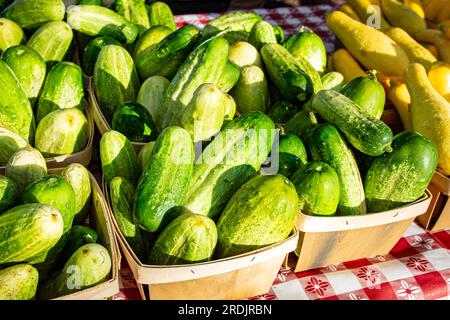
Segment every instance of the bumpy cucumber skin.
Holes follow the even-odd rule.
[[[0,164],[6,164],[14,153],[20,149],[25,147],[29,144],[25,139],[9,130],[4,128],[0,128]]]
[[[181,215],[175,219],[164,229],[155,242],[149,254],[148,263],[156,265],[177,265],[203,262],[211,260],[217,241],[217,229],[214,221],[207,217],[200,215],[189,213]]]
[[[304,138],[307,133],[314,125],[318,123],[317,119],[314,113],[310,111],[303,107],[301,110],[295,113],[293,117],[292,117],[287,121],[284,129],[287,134],[295,134],[302,138]]]
[[[160,25],[156,25],[151,27],[142,34],[134,44],[133,55],[133,59],[136,60],[138,56],[147,50],[151,50],[151,48],[159,43],[170,34],[173,33],[171,29],[165,26]]]
[[[288,237],[294,226],[295,217],[298,213],[299,201],[294,185],[285,177],[281,175],[260,175],[250,180],[241,187],[232,197],[221,215],[217,224],[218,236],[218,242],[215,254],[218,258],[224,258],[240,254],[273,244],[283,240]]]
[[[145,0],[116,0],[114,6],[115,4],[115,10],[129,21],[139,27],[141,33],[148,29],[150,26],[149,17],[147,13],[147,10],[145,6]]]
[[[155,232],[160,230],[166,224],[171,211],[176,207],[180,205],[188,186],[192,176],[194,157],[193,143],[190,134],[182,128],[178,127],[168,127],[162,131],[156,142],[145,171],[139,181],[136,192],[135,210],[135,214],[141,228],[150,232]]]
[[[279,144],[279,169],[278,173],[288,178],[289,178],[300,168],[307,164],[307,152],[305,147],[301,139],[297,135],[289,134],[284,136],[280,137]]]
[[[26,36],[22,28],[13,21],[5,18],[0,18],[0,52],[4,52],[10,47],[26,43]]]
[[[137,102],[147,108],[150,113],[155,124],[159,131],[162,127],[162,119],[164,115],[161,106],[165,93],[170,84],[170,81],[164,77],[160,76],[153,76],[145,80],[139,90],[137,97]]]
[[[134,142],[148,142],[156,139],[158,134],[156,127],[148,110],[143,106],[137,103],[127,103],[117,107],[112,120],[112,129],[122,133],[130,140]]]
[[[108,45],[121,45],[115,38],[104,36],[100,36],[102,37],[97,37],[91,40],[86,46],[83,51],[82,56],[82,64],[84,72],[91,77],[93,75],[96,61],[100,52],[102,48]]]
[[[271,43],[262,46],[261,53],[267,71],[271,79],[280,90],[284,97],[291,102],[303,102],[309,100],[314,91],[312,80],[301,67],[296,59],[284,48],[280,45]]]
[[[278,101],[272,106],[268,114],[270,118],[274,121],[275,124],[286,124],[286,122],[294,116],[297,112],[297,107],[293,104],[287,101]]]
[[[366,208],[364,188],[357,163],[351,151],[348,147],[338,131],[332,124],[327,123],[317,125],[308,132],[306,141],[310,153],[313,160],[325,162],[335,170],[339,178],[340,186],[338,211],[338,215],[358,215],[366,213]]]
[[[368,211],[371,213],[385,211],[413,202],[423,195],[432,177],[437,166],[438,156],[438,151],[436,145],[430,140],[419,133],[412,131],[406,131],[396,135],[392,144],[392,153],[386,153],[379,157],[375,158],[365,178],[365,189],[367,200]]]
[[[343,132],[346,138],[355,148],[364,153],[371,156],[378,156],[391,149],[393,134],[391,130],[384,122],[372,117],[366,113],[361,111],[359,107],[351,100],[345,96],[333,90],[322,90],[312,99],[312,109],[318,113],[323,119],[333,124]]]
[[[62,267],[66,261],[82,246],[89,243],[96,243],[98,236],[96,231],[88,227],[81,225],[74,225],[70,230],[65,241],[65,245],[58,262],[63,262]]]
[[[149,5],[147,9],[150,23],[150,26],[161,25],[165,26],[174,31],[176,30],[176,25],[173,14],[169,6],[163,2],[157,1]]]
[[[0,300],[31,300],[35,297],[38,284],[39,274],[35,267],[28,264],[19,264],[0,270]]]
[[[333,71],[323,75],[321,78],[323,86],[323,89],[330,89],[338,91],[345,85],[344,78],[342,74],[338,72]]]
[[[277,39],[275,34],[275,30],[271,24],[265,21],[261,21],[259,22],[258,22],[253,26],[249,35],[249,42],[253,45],[259,50],[260,50],[264,43],[277,43]]]
[[[215,138],[204,150],[194,166],[194,173],[184,198],[183,206],[195,213],[213,217],[221,212],[230,198],[238,188],[256,174],[266,159],[273,143],[275,126],[269,117],[260,112],[249,112],[228,123]]]
[[[220,77],[217,85],[223,92],[227,93],[235,86],[239,79],[241,73],[240,68],[235,65],[229,61],[228,61],[225,66],[224,65],[223,71]]]
[[[4,212],[14,206],[14,204],[18,202],[19,196],[19,190],[17,184],[11,179],[5,176],[0,176],[0,214]]]
[[[155,141],[151,141],[153,142],[146,143],[142,148],[138,155],[138,158],[140,166],[142,172],[145,172],[147,165],[152,153],[155,143]]]

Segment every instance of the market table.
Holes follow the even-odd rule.
[[[329,299],[351,300],[370,299],[399,299],[404,300],[427,299],[450,299],[450,230],[433,233],[429,233],[414,223],[388,255],[367,258],[328,266],[328,267],[295,273],[288,268],[281,268],[273,285],[268,293],[250,299],[265,299],[269,300],[282,299],[298,300]],[[336,6],[324,5],[304,6],[294,8],[260,9],[253,10],[269,22],[283,27],[287,37],[295,32],[300,26],[304,25],[312,29],[322,37],[329,53],[334,50],[334,36],[324,23],[324,13],[331,11]],[[114,299],[140,299],[139,291],[136,287],[131,271],[124,261],[120,271],[121,277],[120,281],[121,291]],[[220,13],[208,13],[179,16],[175,17],[178,27],[188,24],[193,24],[201,27],[211,19],[217,17]]]

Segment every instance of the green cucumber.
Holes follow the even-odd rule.
[[[9,48],[13,46],[22,44],[26,42],[26,36],[22,28],[13,21],[5,18],[0,18],[0,52],[4,52]]]
[[[122,16],[112,10],[105,7],[94,5],[72,5],[67,8],[67,23],[75,30],[89,36],[107,36],[112,37],[121,42],[129,44],[133,43],[136,39],[139,33],[139,28],[135,25],[127,20]]]
[[[60,261],[63,261],[63,265],[80,247],[86,244],[92,243],[96,243],[98,236],[96,231],[88,227],[80,225],[74,225],[70,230],[67,237],[66,242],[60,257]]]
[[[0,176],[0,214],[4,212],[14,206],[17,202],[19,198],[19,189],[16,183],[11,179],[5,176]]]
[[[139,166],[136,153],[132,145],[124,135],[116,131],[112,130],[105,133],[100,140],[100,156],[103,175],[109,185],[109,183],[114,177],[121,176],[125,178],[134,184],[137,183],[139,176]]]
[[[241,71],[240,68],[235,65],[229,61],[228,61],[224,67],[221,75],[217,84],[220,89],[224,92],[227,93],[235,86],[239,79]]]
[[[84,72],[89,76],[92,76],[94,73],[95,64],[101,49],[108,45],[121,45],[115,38],[104,36],[100,36],[102,37],[97,37],[93,39],[87,44],[82,53],[82,64]]]
[[[155,140],[158,134],[156,127],[148,110],[138,103],[127,103],[117,107],[112,120],[112,129],[123,133],[130,141],[137,142],[147,142],[153,140]]]
[[[154,265],[177,265],[203,262],[211,260],[217,241],[217,229],[214,221],[207,217],[201,215],[189,213],[185,213],[173,220],[161,233],[156,240],[149,254],[148,263]]]
[[[9,130],[0,127],[0,164],[4,165],[8,162],[12,155],[20,149],[25,147],[29,144],[25,139]]]
[[[293,176],[292,181],[296,188],[299,197],[300,209],[304,214],[312,215],[329,216],[335,214],[339,203],[340,184],[338,176],[333,168],[326,163],[321,161],[312,161],[304,167],[299,169]]]
[[[345,84],[344,77],[341,73],[332,71],[323,75],[321,78],[323,86],[323,89],[327,89],[326,90],[330,89],[338,91],[342,90],[341,89]]]
[[[310,111],[303,107],[301,110],[294,114],[294,116],[289,119],[286,124],[284,128],[287,134],[295,134],[300,137],[304,138],[309,130],[316,124],[318,123],[317,119],[314,113]]]
[[[261,57],[258,49],[251,44],[245,41],[239,41],[231,45],[229,55],[229,61],[237,66],[241,68],[245,66],[249,66],[253,65],[263,68]]]
[[[0,264],[28,262],[37,256],[53,247],[61,237],[63,233],[63,220],[61,214],[51,206],[39,204],[26,204],[17,206],[0,215]]]
[[[17,78],[25,94],[28,98],[32,106],[34,106],[38,99],[46,76],[46,66],[45,62],[40,55],[36,51],[29,47],[24,45],[18,45],[8,48],[3,54],[2,58],[9,66]]]
[[[135,58],[136,64],[139,74],[142,79],[146,79],[153,75],[160,75],[168,78],[172,78],[193,48],[196,44],[200,36],[198,28],[192,25],[187,25],[170,34],[157,44],[137,54]]]
[[[168,127],[162,131],[153,148],[151,156],[143,174],[140,179],[137,187],[135,207],[135,214],[141,228],[150,232],[155,232],[160,230],[166,224],[168,219],[171,215],[171,210],[180,205],[183,197],[187,190],[193,171],[194,152],[192,140],[189,133],[185,130],[179,127]]]
[[[287,238],[294,228],[295,217],[298,215],[299,201],[294,185],[288,179],[281,175],[259,175],[250,180],[237,190],[228,203],[220,217],[217,224],[218,236],[218,242],[215,255],[219,258],[225,258],[241,254],[277,243]]]
[[[160,1],[156,1],[149,5],[147,10],[150,23],[151,26],[161,25],[167,27],[173,31],[177,30],[176,29],[176,25],[173,14],[169,6],[165,3]]]
[[[239,80],[230,92],[230,94],[236,102],[237,110],[242,114],[249,112],[256,111],[266,112],[270,105],[270,98],[268,86],[263,70],[257,66],[253,65],[242,67]]]
[[[259,50],[260,50],[264,43],[277,43],[277,39],[276,37],[275,30],[271,24],[265,21],[258,21],[252,28],[249,35],[249,42]]]
[[[141,29],[141,33],[148,29],[150,25],[149,19],[145,5],[145,0],[116,0],[114,6],[115,4],[115,11],[127,19],[127,20],[136,25]]]
[[[415,201],[423,195],[437,167],[438,155],[438,151],[436,145],[430,140],[417,132],[411,131],[406,131],[395,136],[392,145],[392,151],[374,159],[365,178],[365,190],[366,194],[368,211],[372,213],[377,212],[385,211],[402,206]]]
[[[326,49],[324,44],[321,38],[315,33],[311,30],[305,27],[302,27],[299,33],[293,35],[284,42],[283,45],[291,54],[297,58],[301,58],[309,62],[312,66],[319,74],[323,74],[325,72],[327,61]]]
[[[124,237],[139,259],[144,259],[146,256],[146,246],[135,216],[133,210],[133,206],[136,193],[136,190],[132,183],[121,177],[115,177],[111,182],[109,186],[111,207],[118,226]]]
[[[36,109],[36,122],[39,123],[47,115],[56,110],[72,108],[77,108],[83,112],[84,106],[84,97],[83,74],[81,68],[76,64],[69,62],[61,62],[53,66],[49,72],[45,81]]]
[[[160,25],[156,25],[151,27],[146,31],[139,37],[134,47],[133,54],[133,59],[136,60],[139,55],[143,54],[144,51],[150,50],[159,43],[170,34],[173,33],[171,29],[165,26]]]
[[[65,5],[63,1],[59,0],[15,0],[14,2],[4,9],[1,13],[2,16],[14,21],[24,29],[31,30],[47,22],[54,21],[59,21],[64,19],[65,11]]]
[[[277,25],[273,25],[274,32],[278,43],[282,43],[284,40],[284,31],[282,27]]]
[[[226,125],[231,121],[233,120],[236,114],[236,103],[231,95],[227,94],[225,96],[225,112],[224,119],[222,127],[225,125]]]
[[[138,159],[142,173],[143,172],[147,171],[146,170],[147,165],[151,156],[155,144],[155,140],[151,142],[147,143],[143,146],[138,155]]]
[[[344,86],[340,92],[357,104],[363,112],[365,112],[375,118],[380,119],[383,112],[386,100],[386,96],[384,88],[378,81],[376,75],[369,73],[368,77],[358,77],[352,80]]]
[[[290,119],[297,113],[297,107],[293,104],[287,101],[277,101],[271,108],[268,114],[275,124],[284,124]]]
[[[340,186],[338,212],[339,215],[358,215],[366,213],[366,208],[364,188],[357,163],[351,151],[348,147],[337,129],[332,124],[326,123],[317,125],[307,133],[307,138],[306,140],[309,151],[313,160],[325,162],[333,168],[338,176]]]
[[[297,59],[290,54],[287,50],[280,45],[271,43],[262,46],[261,53],[266,69],[272,81],[278,87],[285,98],[292,102],[305,102],[313,95],[314,91],[313,83],[311,79],[301,67]]]
[[[116,107],[122,104],[135,102],[140,87],[139,78],[133,60],[129,53],[123,47],[116,45],[109,45],[101,49],[96,62],[94,70],[94,90],[99,104],[104,115],[109,122],[112,120]]]
[[[12,266],[0,270],[0,300],[30,300],[34,299],[37,290],[39,275],[38,271],[32,266],[28,264],[20,264]]]
[[[393,135],[391,129],[383,122],[375,118],[360,110],[357,104],[342,94],[333,90],[322,90],[312,100],[312,109],[317,112],[321,118],[333,124],[343,132],[348,142],[352,144],[358,150],[368,155],[374,156],[378,156],[386,152],[390,152]]]
[[[155,124],[158,129],[162,129],[162,124],[161,122],[164,115],[161,106],[163,99],[165,93],[170,84],[169,80],[161,76],[153,76],[145,80],[139,90],[137,97],[137,102],[145,107],[150,113]]]
[[[278,173],[288,178],[289,178],[300,168],[307,164],[307,152],[305,147],[302,141],[298,136],[291,134],[280,137],[278,149],[279,155],[279,169]]]
[[[88,215],[91,203],[91,198],[92,190],[89,171],[82,165],[77,163],[74,163],[69,165],[61,172],[61,176],[67,180],[71,185],[74,191],[75,195],[75,211],[74,222],[75,224],[82,223],[85,221]]]
[[[260,112],[251,112],[243,115],[230,122],[203,151],[201,155],[195,162],[193,175],[182,205],[194,213],[201,214],[213,217],[221,212],[230,198],[238,188],[256,174],[266,159],[270,151],[274,137],[275,126],[269,117]]]
[[[62,21],[52,21],[44,24],[32,35],[27,44],[30,47],[40,54],[46,63],[50,66],[63,60],[70,48],[73,38],[73,34],[72,30],[68,24]]]

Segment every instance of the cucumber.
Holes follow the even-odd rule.
[[[88,215],[91,203],[91,197],[92,191],[89,171],[82,165],[77,163],[74,163],[69,165],[61,172],[61,176],[67,180],[73,188],[75,195],[75,209],[74,224],[83,223],[86,219]]]
[[[357,104],[362,111],[377,119],[380,119],[383,112],[386,100],[386,96],[384,88],[378,81],[376,77],[372,72],[366,77],[357,77],[345,85],[340,92]]]
[[[77,108],[83,112],[84,93],[83,76],[81,68],[76,64],[69,62],[61,62],[55,65],[49,72],[45,81],[36,109],[36,122],[38,123],[46,116],[52,112],[60,109]]]
[[[52,157],[61,155],[72,154],[82,151],[87,145],[90,134],[90,129],[85,115],[78,108],[69,108],[67,109],[60,109],[52,112],[46,116],[40,121],[36,130],[35,146],[45,157]]]
[[[120,176],[125,178],[134,184],[137,183],[139,176],[139,166],[136,153],[132,145],[124,135],[116,131],[112,130],[103,135],[100,141],[100,156],[103,175],[109,185],[109,182],[115,177]]]
[[[270,151],[274,137],[274,125],[270,118],[261,112],[251,112],[243,115],[230,122],[203,151],[201,155],[195,162],[193,176],[184,198],[182,205],[194,213],[214,217],[222,211],[228,201],[241,185],[254,176],[266,159]]]
[[[147,10],[150,23],[150,27],[151,26],[161,25],[169,28],[170,30],[175,31],[176,29],[176,25],[173,14],[169,6],[163,2],[157,1],[149,5]]]
[[[198,28],[192,25],[187,25],[170,34],[154,46],[148,49],[144,50],[135,57],[136,64],[139,74],[142,79],[146,79],[153,75],[160,75],[168,78],[172,78],[186,58],[187,56],[196,44],[199,38],[199,32]]]
[[[93,39],[87,44],[82,53],[82,64],[84,72],[89,76],[92,76],[94,73],[95,64],[101,49],[108,45],[121,45],[115,38],[104,36],[100,36],[102,37],[97,37]]]
[[[293,104],[287,101],[277,101],[271,108],[268,114],[275,124],[284,124],[290,119],[297,113],[297,107]]]
[[[237,190],[226,206],[217,223],[218,237],[218,242],[215,254],[219,259],[241,254],[280,242],[289,236],[294,227],[295,218],[298,214],[299,200],[294,185],[286,178],[281,175],[259,175],[250,180]]]
[[[19,150],[12,155],[7,164],[5,171],[5,175],[10,178],[16,183],[18,187],[21,193],[27,186],[35,181],[40,179],[46,175],[47,175],[47,168],[45,159],[39,151],[35,149],[30,146],[27,146]]]
[[[38,284],[39,274],[35,267],[28,264],[19,264],[17,265],[11,266],[4,269],[0,270],[0,300],[31,300],[35,297]]]
[[[179,125],[183,114],[188,104],[199,86],[205,83],[217,84],[228,59],[229,45],[225,39],[216,36],[208,39],[198,45],[189,55],[185,62],[181,65],[166,91],[164,97],[162,105],[164,117],[162,124],[163,128],[172,125]]]
[[[393,135],[391,130],[384,122],[372,117],[366,113],[361,111],[357,104],[345,96],[333,90],[322,90],[312,99],[312,108],[325,120],[333,124],[343,132],[348,142],[361,152],[371,156],[378,156],[386,152],[390,152]]]
[[[185,194],[192,175],[194,156],[194,152],[192,140],[189,133],[184,129],[177,127],[168,127],[162,131],[156,142],[145,171],[139,181],[136,192],[135,213],[137,220],[142,228],[147,231],[152,232],[160,231],[171,215],[171,210],[180,205],[184,194]]]
[[[24,45],[16,45],[18,46],[11,47],[4,52],[2,58],[9,66],[17,78],[25,94],[33,107],[36,104],[46,77],[46,66],[45,62],[40,55],[36,51],[29,47]]]
[[[171,29],[165,26],[160,25],[156,25],[151,27],[140,36],[134,46],[133,55],[133,59],[136,60],[138,56],[144,53],[145,51],[150,50],[159,43],[170,34],[173,33]]]
[[[161,129],[162,125],[161,122],[164,115],[162,112],[163,110],[161,106],[163,99],[165,93],[170,84],[169,80],[161,76],[153,76],[145,80],[139,90],[137,97],[137,102],[145,107],[150,113],[155,124],[158,129]]]
[[[259,50],[260,50],[263,44],[268,43],[277,43],[277,39],[276,37],[275,30],[271,24],[265,21],[258,21],[252,28],[249,35],[249,42]]]
[[[233,97],[228,94],[226,94],[225,97],[225,112],[224,119],[222,127],[223,127],[228,124],[228,123],[234,119],[236,112],[236,104],[233,98]]]
[[[0,215],[0,264],[28,262],[35,257],[53,247],[63,234],[63,220],[61,214],[51,206],[39,204],[26,204],[17,206]]]
[[[2,10],[8,6],[13,2],[15,1],[13,0],[0,0],[0,10]]]
[[[215,134],[221,129],[225,116],[225,112],[226,96],[218,87],[212,84],[202,84],[195,92],[193,97],[189,103],[182,117],[181,123],[183,128],[189,132],[194,142],[206,140]]]
[[[340,190],[339,196],[338,215],[358,215],[366,213],[366,208],[364,188],[358,167],[355,158],[338,131],[332,124],[325,123],[314,126],[307,134],[306,141],[310,154],[313,160],[325,162],[334,169],[339,179]]]
[[[135,102],[138,91],[140,86],[139,79],[133,60],[128,52],[120,46],[116,45],[109,45],[100,50],[94,69],[94,90],[99,104],[103,113],[108,121],[111,123],[116,107],[122,104]]]
[[[115,6],[115,11],[124,17],[129,21],[139,27],[141,33],[148,29],[150,26],[149,17],[147,13],[147,10],[145,6],[145,0],[116,0],[114,4]]]
[[[189,213],[181,215],[172,221],[161,233],[156,240],[149,254],[148,263],[154,265],[177,265],[203,262],[211,260],[217,241],[217,229],[214,221],[207,217],[200,215]]]
[[[395,136],[392,145],[392,151],[374,159],[365,178],[365,189],[367,200],[368,211],[372,213],[390,210],[415,201],[423,195],[437,167],[438,155],[438,151],[436,145],[429,139],[417,132],[411,131],[406,131]]]
[[[73,39],[73,34],[72,30],[68,24],[62,21],[47,22],[39,28],[32,36],[26,44],[40,54],[49,67],[54,64],[63,60],[69,49]]]
[[[1,13],[2,16],[14,21],[23,28],[27,30],[32,30],[47,22],[54,21],[60,21],[64,19],[65,11],[65,6],[63,1],[59,0],[15,0],[14,2],[4,9]]]
[[[143,172],[147,171],[146,170],[147,165],[151,156],[155,144],[155,140],[151,142],[147,143],[143,146],[138,155],[138,159],[142,173]]]
[[[272,81],[280,90],[283,96],[290,102],[303,102],[309,100],[314,92],[313,84],[311,79],[301,67],[297,59],[292,56],[287,50],[280,45],[271,43],[262,46],[261,53],[266,69]]]
[[[221,75],[217,84],[217,85],[223,92],[227,93],[235,86],[239,79],[241,71],[240,68],[235,65],[229,61],[228,61],[224,67]]]
[[[20,149],[26,147],[28,144],[28,142],[20,136],[4,128],[0,128],[0,164],[4,165],[8,162],[12,155]]]
[[[284,128],[287,134],[295,134],[300,137],[304,138],[309,130],[316,124],[318,123],[317,119],[314,113],[310,111],[305,108],[294,114],[294,116],[288,120]]]
[[[0,60],[0,86],[5,94],[0,95],[0,126],[20,136],[30,143],[34,140],[35,128],[35,122],[31,104],[23,90],[18,80],[11,69],[6,62]]]
[[[313,86],[314,94],[323,89],[323,86],[320,75],[313,67],[309,62],[309,61],[299,56],[300,57],[296,57],[297,62],[302,70],[308,75],[312,82]]]
[[[323,89],[340,91],[345,84],[344,77],[341,73],[332,71],[325,74],[321,77],[322,82],[323,86]]]
[[[92,243],[80,247],[69,259],[65,264],[63,269],[52,278],[42,284],[39,294],[39,299],[50,299],[76,292],[96,285],[106,280],[111,272],[111,257],[107,249],[100,244]]]
[[[322,74],[325,72],[327,61],[326,49],[324,44],[321,38],[315,33],[311,30],[305,27],[301,27],[299,33],[293,35],[286,40],[283,45],[291,54],[297,58],[301,58],[309,62],[314,69],[320,74]]]
[[[277,25],[273,25],[274,32],[278,43],[282,43],[283,42],[285,37],[284,35],[284,31],[282,27]]]
[[[135,25],[127,20],[122,16],[108,8],[94,5],[72,5],[67,8],[67,23],[75,30],[89,36],[107,36],[112,37],[121,42],[129,44],[133,43],[136,39],[139,33],[139,28]]]
[[[76,3],[78,5],[94,5],[101,6],[103,1],[101,0],[77,0]]]
[[[278,150],[279,154],[279,169],[278,173],[288,178],[290,178],[298,169],[303,167],[307,162],[307,152],[305,147],[301,139],[295,135],[291,134],[280,137]]]
[[[13,46],[22,44],[26,42],[26,36],[22,28],[13,21],[5,18],[0,18],[0,53],[5,51],[9,48]]]
[[[5,176],[0,176],[0,214],[4,212],[14,206],[17,202],[19,198],[19,189],[16,183],[11,179]]]
[[[110,190],[110,198],[112,210],[118,226],[124,237],[139,259],[145,259],[146,255],[146,246],[135,216],[133,210],[133,206],[136,193],[136,190],[132,183],[121,177],[115,177],[111,182],[109,186]]]
[[[96,243],[98,236],[96,232],[92,229],[88,227],[80,225],[74,225],[70,230],[67,237],[63,250],[59,259],[61,261],[63,261],[62,265],[82,246],[86,244],[92,243]]]
[[[260,54],[257,48],[247,42],[243,41],[239,41],[235,43],[230,47],[229,57],[229,61],[237,66],[241,68],[245,66],[250,66],[252,65],[257,66],[262,69],[263,68]]]
[[[257,66],[253,65],[242,67],[239,80],[230,92],[230,94],[236,102],[237,110],[242,114],[249,112],[256,111],[266,112],[270,105],[270,98],[268,86],[263,70]]]
[[[321,161],[312,161],[303,168],[300,168],[293,176],[292,181],[296,188],[299,198],[299,207],[302,213],[310,215],[330,216],[335,214],[338,206],[339,200],[340,185],[338,176],[333,168],[327,164]]]
[[[156,127],[148,110],[138,103],[127,103],[117,107],[112,120],[112,129],[122,133],[131,141],[136,142],[147,142],[153,140],[155,140],[158,135]]]

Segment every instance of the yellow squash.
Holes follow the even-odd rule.
[[[391,25],[397,27],[401,28],[411,35],[423,30],[426,28],[426,23],[424,19],[411,8],[403,4],[396,0],[381,0],[383,13]]]
[[[367,69],[380,71],[389,76],[402,76],[405,68],[410,62],[408,57],[401,47],[394,41],[382,32],[368,26],[351,18],[342,12],[335,11],[328,15],[326,22],[328,26],[336,35],[353,56]]]
[[[405,78],[408,90],[411,96],[411,101],[410,108],[412,125],[414,130],[424,135],[433,141],[437,146],[439,150],[439,167],[446,175],[450,175],[450,105],[433,87],[427,76],[425,68],[421,64],[413,63],[406,69]]]
[[[425,14],[422,4],[423,3],[419,0],[404,0],[404,5],[408,6],[422,18],[424,19],[425,18]]]
[[[408,56],[411,61],[412,62],[422,63],[428,71],[430,69],[432,64],[437,60],[435,56],[427,49],[421,45],[410,36],[407,32],[400,28],[391,28],[386,31],[386,34],[398,44],[401,45],[400,46]]]
[[[431,69],[428,73],[428,77],[433,87],[450,103],[450,65],[445,63],[438,63],[433,65]]]
[[[428,43],[431,43],[438,47],[441,60],[445,62],[450,63],[450,41],[444,36],[440,30],[426,29],[415,35],[416,40]]]
[[[358,63],[348,51],[344,49],[339,49],[333,54],[332,58],[334,70],[342,74],[344,77],[345,82],[349,82],[355,78],[362,76],[367,76],[366,72],[362,69]]]
[[[380,0],[347,0],[347,2],[357,13],[363,23],[367,23],[368,21],[376,12],[375,12],[368,8],[373,5],[378,6],[380,9],[379,14],[380,12],[380,29],[384,31],[385,30],[390,27],[390,26],[384,18],[381,11],[381,7],[379,1]]]
[[[352,18],[358,21],[362,21],[361,20],[356,11],[348,4],[343,4],[339,9],[339,11],[343,12]]]
[[[411,98],[408,91],[407,87],[405,83],[398,83],[393,84],[390,89],[389,99],[391,100],[395,107],[401,119],[403,126],[405,130],[412,130],[412,126],[409,107],[410,109]]]

